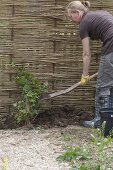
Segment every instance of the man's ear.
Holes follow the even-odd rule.
[[[78,10],[76,10],[76,14],[77,12],[79,16],[80,15],[80,11]]]

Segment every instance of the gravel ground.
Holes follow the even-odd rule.
[[[67,163],[61,163],[56,161],[56,158],[61,154],[63,150],[62,145],[63,147],[63,142],[60,128],[55,128],[47,130],[37,128],[37,129],[30,130],[28,131],[24,129],[8,130],[1,130],[0,133],[0,170],[4,169],[5,170],[68,170],[70,169]],[[9,160],[5,162],[8,162],[8,168],[3,168],[3,166],[7,163],[4,163],[4,159],[5,157]]]

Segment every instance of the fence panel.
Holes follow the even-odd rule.
[[[66,5],[70,2],[67,0],[9,0],[0,0],[0,56],[0,77],[1,81],[0,86],[0,116],[1,124],[6,124],[6,123],[16,111],[13,105],[18,99],[19,95],[18,93],[18,89],[15,82],[15,72],[10,66],[12,62],[18,65],[24,65],[28,71],[33,73],[35,76],[43,81],[48,83],[49,87],[49,91],[52,92],[63,89],[67,88],[75,83],[79,81],[82,73],[82,47],[81,42],[79,36],[79,32],[78,27],[68,22],[67,21],[64,15]],[[58,97],[44,102],[43,104],[43,108],[48,108],[52,106],[69,105],[73,105],[80,109],[92,111],[94,107],[95,84],[95,80],[92,80],[91,84],[84,87],[79,87],[71,92],[67,94]],[[100,43],[95,41],[96,42],[91,42],[91,49],[92,53],[90,74],[97,72],[98,68],[100,53]],[[92,10],[100,9],[104,9],[109,11],[113,14],[112,2],[109,0],[108,1],[96,0],[95,1],[91,0],[91,4]]]

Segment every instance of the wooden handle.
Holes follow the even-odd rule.
[[[51,93],[53,94],[49,94],[49,97],[52,98],[63,94],[67,93],[71,91],[77,87],[82,83],[80,82],[77,83],[68,88],[64,90],[61,90],[57,92]],[[90,76],[90,80],[91,79],[97,76],[98,74],[98,72]]]

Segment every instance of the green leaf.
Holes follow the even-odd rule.
[[[46,90],[47,92],[47,86],[40,81],[39,79],[35,78],[35,76],[27,71],[26,71],[24,67],[16,67],[16,66],[13,62],[12,66],[14,69],[14,66],[17,72],[16,82],[18,86],[21,91],[20,90],[21,95],[20,98],[20,102],[19,100],[17,104],[18,112],[18,113],[16,117],[18,123],[24,122],[25,124],[28,119],[32,120],[34,116],[39,113],[40,105],[40,97]]]

